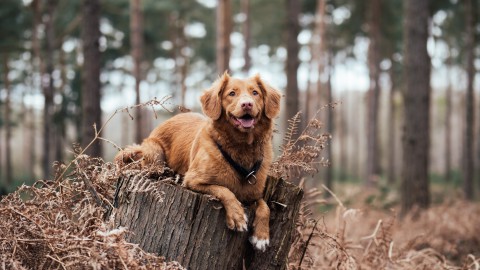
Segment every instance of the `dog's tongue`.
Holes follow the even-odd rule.
[[[240,123],[243,128],[250,128],[252,127],[254,123],[254,119],[253,118],[251,119],[245,119],[237,118],[238,122]]]

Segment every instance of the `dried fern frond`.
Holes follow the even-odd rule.
[[[301,112],[297,112],[292,118],[288,120],[289,125],[288,126],[287,131],[283,140],[283,144],[281,147],[282,154],[291,151],[291,149],[295,144],[295,135],[297,135],[298,130],[298,126],[301,121]]]
[[[80,155],[76,157],[69,175],[56,181],[46,180],[37,181],[33,186],[21,186],[17,191],[6,196],[0,202],[0,260],[0,264],[6,269],[183,269],[177,262],[165,262],[164,258],[143,251],[137,245],[126,242],[124,237],[127,232],[126,228],[115,228],[113,220],[104,220],[105,214],[110,207],[114,196],[116,182],[120,174],[136,172],[132,171],[118,171],[115,165],[98,158],[92,158],[86,155]],[[141,183],[131,183],[130,190],[136,192],[155,189],[155,181]],[[162,179],[172,179],[170,172],[166,170]],[[148,174],[139,174],[139,179]],[[58,162],[56,166],[63,166]]]
[[[283,144],[280,148],[281,153],[277,160],[273,162],[270,170],[270,174],[275,177],[279,177],[289,180],[293,175],[297,176],[303,174],[312,174],[318,171],[319,166],[328,166],[329,162],[322,157],[321,156],[321,152],[328,144],[331,138],[330,134],[321,132],[323,125],[317,118],[320,110],[315,114],[315,117],[309,121],[305,129],[297,136],[298,131],[298,127],[301,121],[301,113],[299,112],[291,119],[289,121],[289,126],[283,140]]]

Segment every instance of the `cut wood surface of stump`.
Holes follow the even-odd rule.
[[[138,244],[145,251],[154,253],[179,262],[188,269],[243,269],[244,265],[248,269],[286,269],[287,259],[303,192],[299,187],[279,179],[269,178],[265,193],[265,199],[271,210],[270,223],[270,245],[265,252],[254,250],[247,238],[251,235],[254,214],[252,210],[246,209],[250,224],[248,232],[238,232],[227,229],[225,218],[225,211],[221,203],[210,196],[190,191],[171,181],[159,181],[146,178],[141,175],[122,176],[118,181],[114,205],[116,209],[114,213],[116,226],[127,227],[131,233],[127,236],[127,241]]]

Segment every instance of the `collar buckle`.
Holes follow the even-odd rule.
[[[257,183],[257,179],[255,175],[256,171],[254,170],[252,170],[245,178],[250,185],[255,185]],[[253,179],[250,178],[254,177],[253,178]]]

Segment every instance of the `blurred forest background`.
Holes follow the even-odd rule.
[[[37,179],[51,179],[54,173],[52,165],[54,161],[68,163],[72,158],[72,145],[78,142],[83,148],[95,137],[94,122],[98,130],[117,109],[169,96],[166,106],[175,112],[181,107],[200,112],[199,95],[226,69],[234,76],[244,77],[259,73],[268,83],[284,92],[284,101],[275,144],[280,145],[290,118],[300,111],[304,124],[317,113],[324,124],[322,131],[332,134],[330,145],[321,153],[332,164],[307,181],[311,187],[324,183],[335,191],[336,184],[349,183],[364,187],[397,190],[397,200],[405,211],[416,205],[426,208],[435,198],[430,194],[439,186],[457,196],[473,200],[480,187],[480,124],[478,91],[480,80],[475,78],[480,68],[480,0],[437,0],[427,1],[377,0],[359,1],[337,0],[176,0],[165,1],[145,0],[92,0],[70,1],[48,0],[3,0],[0,9],[0,188],[4,194],[22,183],[31,184]],[[102,136],[120,146],[140,142],[156,125],[173,114],[159,107],[156,115],[147,107],[138,107],[115,115],[102,132]],[[110,142],[98,141],[86,152],[111,161],[117,150]]]

